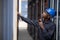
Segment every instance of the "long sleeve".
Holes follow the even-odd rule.
[[[24,18],[23,16],[18,15],[19,17],[20,18],[25,22],[32,25],[35,25],[33,21],[28,18]]]
[[[56,27],[57,26],[53,25],[49,28],[48,32],[45,28],[43,31],[43,36],[48,39],[52,39],[51,38],[55,31]]]

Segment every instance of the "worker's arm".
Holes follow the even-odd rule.
[[[56,27],[57,26],[53,25],[49,28],[48,32],[44,27],[43,32],[43,36],[48,39],[51,39],[52,36],[55,31]]]
[[[34,22],[31,20],[27,18],[22,17],[24,16],[18,15],[19,17],[20,18],[25,22],[29,24],[34,25]]]

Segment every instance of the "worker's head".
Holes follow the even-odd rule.
[[[55,15],[55,10],[51,8],[46,9],[43,13],[42,16],[44,19],[48,19],[48,18],[56,16]]]

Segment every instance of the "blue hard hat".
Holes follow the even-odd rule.
[[[54,17],[56,14],[54,9],[53,8],[50,8],[46,9],[46,12],[52,17]]]

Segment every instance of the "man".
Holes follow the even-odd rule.
[[[35,20],[33,21],[27,18],[25,18],[18,14],[19,19],[20,18],[27,23],[31,25],[32,25],[38,29],[38,39],[36,40],[55,40],[54,35],[56,31],[55,32],[56,28],[56,26],[51,20],[51,16],[53,18],[55,15],[55,10],[51,8],[46,9],[43,13],[42,16],[43,19]]]

